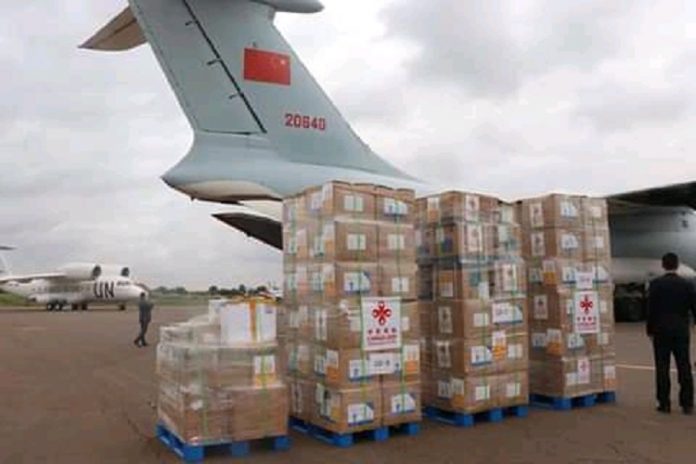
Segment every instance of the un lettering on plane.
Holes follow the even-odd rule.
[[[93,293],[96,299],[111,299],[115,298],[115,282],[95,282],[93,286]]]

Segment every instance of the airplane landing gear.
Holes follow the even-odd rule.
[[[124,304],[120,305],[119,305],[118,309],[120,310],[118,311],[125,311],[126,309],[126,305]]]
[[[80,309],[83,311],[87,311],[88,309],[88,304],[86,303],[84,303],[82,304]]]
[[[71,310],[73,311],[77,311],[79,309],[79,305],[77,304],[72,304],[71,306]]]
[[[51,303],[47,303],[46,306],[46,311],[50,311],[49,312],[54,310],[54,305]]]

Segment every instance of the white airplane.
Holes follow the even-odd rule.
[[[54,272],[25,275],[11,275],[6,261],[0,254],[0,290],[19,296],[33,303],[45,305],[48,311],[61,311],[69,304],[73,310],[87,310],[90,303],[110,303],[118,305],[120,310],[125,310],[128,303],[137,301],[144,292],[147,296],[147,290],[130,278],[130,271],[128,267],[109,265],[105,266],[87,263],[72,263],[64,266]],[[10,251],[10,247],[0,246],[0,251]]]

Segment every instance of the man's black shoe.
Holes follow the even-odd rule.
[[[671,407],[669,406],[661,405],[656,408],[657,412],[665,414],[670,414],[671,412]]]
[[[682,407],[683,413],[683,414],[688,415],[693,415],[694,413],[694,408],[692,407],[684,407],[683,409]]]

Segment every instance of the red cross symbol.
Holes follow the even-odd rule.
[[[385,325],[390,317],[391,317],[392,313],[391,309],[389,309],[383,301],[380,301],[377,306],[377,308],[373,309],[372,314],[373,318],[376,319],[381,326]]]
[[[590,312],[594,305],[594,303],[590,300],[589,296],[585,295],[583,300],[579,303],[581,308],[586,314]]]

